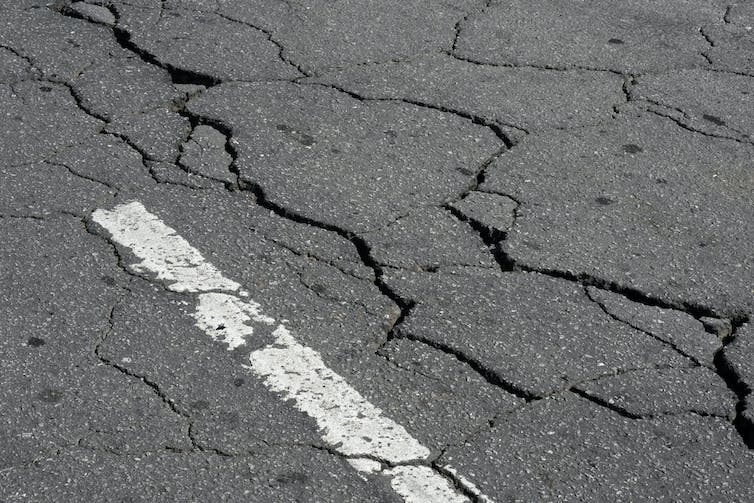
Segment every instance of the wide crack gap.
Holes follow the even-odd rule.
[[[603,312],[612,318],[656,339],[696,365],[702,365],[698,359],[682,350],[676,345],[613,315],[602,304],[591,297],[587,287],[591,286],[622,295],[629,300],[646,306],[679,311],[694,317],[709,331],[709,324],[704,322],[704,318],[724,319],[717,312],[705,306],[682,302],[674,302],[650,296],[638,290],[610,281],[585,274],[577,274],[567,271],[534,268],[519,264],[503,250],[501,245],[508,235],[504,234],[493,235],[485,226],[468,218],[449,207],[449,211],[460,220],[466,221],[477,232],[486,244],[495,245],[494,257],[504,272],[533,272],[577,283],[582,287],[588,299],[598,305]],[[716,352],[713,359],[714,369],[738,398],[735,416],[731,422],[747,446],[754,449],[754,425],[743,416],[746,398],[751,392],[749,386],[741,380],[724,357],[724,349],[735,337],[735,330],[749,320],[745,314],[739,314],[730,320],[733,327],[731,335],[723,340],[723,344]],[[570,391],[626,417],[633,419],[642,418],[626,410],[608,403],[572,387]],[[480,365],[476,371],[484,376],[484,368]],[[518,217],[519,203],[513,216]],[[702,415],[700,411],[688,411]],[[515,217],[511,230],[517,221]]]
[[[212,127],[207,124],[199,124],[186,110],[184,105],[179,106],[174,111],[183,117],[188,118],[192,125],[188,134],[181,142],[178,153],[174,165],[181,169],[188,175],[198,177],[206,181],[221,184],[228,190],[234,190],[238,186],[221,177],[203,173],[196,169],[188,165],[186,160],[187,154],[187,146],[191,142],[204,152],[206,152],[203,146],[196,141],[191,139],[197,127],[202,125]],[[225,137],[223,144],[223,151],[228,154],[232,161],[232,155],[230,154],[229,137],[216,129],[214,129]],[[233,174],[228,168],[227,174]],[[180,185],[187,185],[182,183]]]
[[[454,217],[460,221],[467,223],[473,230],[477,232],[483,242],[489,249],[495,261],[503,272],[508,272],[512,271],[514,265],[506,254],[502,250],[500,243],[507,239],[508,231],[503,231],[489,227],[483,223],[467,216],[459,210],[448,203],[442,207],[450,212]],[[508,197],[517,203],[514,209],[514,223],[520,203],[514,199]],[[481,171],[479,175],[483,182],[484,171]]]
[[[239,156],[229,139],[228,144],[233,161],[230,168],[237,176],[237,189],[253,194],[257,205],[262,207],[287,220],[333,232],[351,242],[364,265],[372,270],[375,278],[373,282],[382,295],[391,300],[400,309],[400,314],[388,331],[386,342],[396,337],[395,330],[409,315],[414,305],[413,301],[403,299],[383,281],[384,270],[379,263],[371,254],[371,248],[363,238],[348,230],[303,216],[289,210],[268,200],[263,188],[257,184],[242,180],[236,162]],[[467,364],[488,382],[525,399],[532,400],[537,398],[508,384],[494,374],[484,369],[482,365],[449,348],[435,348],[454,356],[460,361]],[[195,116],[193,120],[206,123],[214,127],[228,138],[232,138],[232,130],[221,122]],[[420,340],[418,342],[428,343]]]
[[[375,277],[374,284],[382,294],[392,301],[403,311],[409,307],[393,290],[386,285],[382,278],[384,274],[382,268],[372,256],[370,247],[364,239],[350,231],[333,225],[317,221],[290,211],[268,200],[262,187],[251,182],[239,181],[239,186],[241,190],[253,193],[257,204],[281,217],[294,222],[311,226],[335,233],[352,243],[362,263],[373,271]]]
[[[212,178],[188,169],[179,162],[176,164],[179,168],[192,175],[223,184],[228,191],[235,192],[242,190],[240,180],[240,171],[236,164],[239,155],[234,146],[232,140],[233,136],[231,128],[227,127],[222,121],[216,120],[198,115],[189,111],[186,105],[191,96],[186,99],[174,104],[174,111],[189,121],[191,129],[187,138],[187,140],[198,126],[207,126],[212,128],[221,134],[225,137],[224,150],[230,157],[231,161],[227,168],[229,173],[235,178],[234,182]]]
[[[232,159],[230,171],[236,175],[236,184],[226,184],[227,190],[240,190],[252,193],[258,205],[288,220],[334,232],[352,243],[363,264],[373,270],[375,278],[374,283],[380,292],[398,306],[404,316],[410,307],[382,281],[383,269],[371,255],[371,249],[365,240],[354,233],[345,229],[296,214],[268,200],[262,187],[253,183],[242,181],[240,177],[240,171],[236,165],[238,155],[232,143],[232,130],[220,121],[213,120],[190,113],[183,102],[176,107],[179,114],[189,119],[193,130],[199,123],[211,126],[226,136],[226,148]],[[221,80],[214,77],[184,70],[161,62],[156,57],[133,42],[130,33],[117,25],[121,15],[113,5],[108,6],[116,20],[116,24],[112,29],[113,35],[120,46],[136,55],[144,62],[166,70],[175,84],[189,84],[202,85],[208,88],[220,84]],[[507,148],[511,148],[514,144],[498,124],[489,122],[485,119],[462,112],[442,108],[418,102],[414,103],[408,100],[371,100],[375,101],[396,101],[453,114],[478,124],[490,128]],[[332,88],[350,95],[362,102],[368,100],[342,89],[324,84],[316,84]],[[131,145],[142,157],[142,162],[147,165],[148,158],[135,145]],[[479,173],[467,193],[481,182]],[[248,25],[265,33],[263,29]],[[241,22],[231,18],[227,18],[233,21]],[[485,164],[492,162],[494,157]],[[150,168],[150,175],[154,176]]]
[[[244,191],[253,195],[256,204],[280,217],[293,222],[310,226],[334,233],[350,242],[354,247],[363,265],[372,270],[374,275],[374,284],[383,295],[387,297],[403,311],[408,307],[399,296],[382,281],[383,269],[371,254],[371,248],[365,240],[349,230],[330,224],[318,221],[291,211],[269,200],[263,188],[259,184],[242,180],[237,162],[239,155],[232,141],[233,135],[232,129],[220,121],[211,119],[194,114],[185,109],[183,113],[191,120],[192,124],[204,124],[213,127],[227,138],[226,149],[232,160],[228,170],[236,176],[236,184],[227,184],[227,189],[233,191]]]
[[[745,417],[743,413],[746,406],[746,401],[754,391],[752,388],[752,383],[745,382],[727,359],[725,353],[727,347],[734,341],[741,326],[749,320],[745,322],[739,322],[735,323],[729,337],[723,340],[723,345],[715,354],[713,360],[717,374],[721,377],[731,391],[737,396],[738,400],[735,410],[735,416],[732,423],[741,437],[743,441],[749,449],[754,449],[754,423]]]
[[[200,83],[207,86],[217,85],[222,81],[217,77],[212,75],[181,68],[161,61],[153,54],[134,43],[131,34],[125,29],[119,25],[122,16],[114,4],[108,2],[104,7],[108,9],[112,14],[116,21],[114,26],[108,27],[104,25],[100,25],[111,30],[115,40],[123,49],[132,53],[145,63],[158,67],[170,72],[174,77],[174,82],[183,83]],[[75,11],[68,9],[54,9],[63,16],[70,17],[94,24],[98,24],[78,16]]]

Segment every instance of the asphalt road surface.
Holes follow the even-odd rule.
[[[0,501],[397,502],[623,501],[754,502],[754,2],[705,0],[374,0],[126,0],[98,1],[4,0],[0,13]]]

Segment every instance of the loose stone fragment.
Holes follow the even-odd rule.
[[[711,317],[703,317],[699,319],[709,332],[715,334],[722,341],[726,340],[732,333],[732,325],[730,320]]]
[[[111,26],[115,25],[116,19],[112,12],[104,6],[89,4],[85,2],[73,2],[68,8],[73,13],[82,18],[93,22]]]

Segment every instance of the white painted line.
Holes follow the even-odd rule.
[[[253,334],[253,327],[247,323],[253,321],[273,325],[275,320],[260,313],[258,304],[251,300],[242,300],[235,296],[222,293],[212,292],[199,294],[199,303],[193,316],[196,321],[196,325],[206,333],[214,340],[219,340],[228,345],[228,350],[232,350],[246,343],[247,338]]]
[[[406,465],[395,467],[384,472],[388,475],[392,476],[391,485],[396,492],[407,502],[432,502],[455,503],[465,503],[469,501],[467,497],[458,493],[456,489],[449,481],[427,466]]]
[[[344,378],[327,367],[318,352],[297,342],[281,320],[273,334],[276,338],[271,344],[250,353],[248,370],[261,378],[269,389],[292,401],[295,407],[312,417],[320,428],[323,440],[349,459],[351,466],[364,474],[379,474],[390,478],[392,487],[408,503],[457,503],[469,501],[450,481],[428,466],[417,464],[426,461],[431,452],[398,424],[384,415],[382,410],[372,404],[346,382]],[[132,266],[138,272],[155,274],[158,279],[168,282],[166,288],[178,292],[198,292],[196,310],[193,315],[197,326],[215,340],[224,342],[230,350],[244,345],[253,333],[253,323],[276,324],[273,318],[262,314],[259,304],[248,298],[248,293],[240,290],[240,285],[226,278],[194,248],[171,228],[137,202],[117,206],[110,211],[100,209],[93,213],[93,220],[111,233],[113,241],[131,250],[142,262]],[[381,461],[393,467],[384,470]],[[480,494],[485,502],[492,501]],[[221,293],[217,289],[237,294]]]
[[[471,481],[467,480],[464,476],[457,472],[457,470],[450,466],[444,465],[442,468],[454,476],[461,486],[470,494],[474,495],[479,502],[484,503],[494,503],[494,501],[488,497],[481,493],[481,491]]]
[[[264,379],[265,384],[271,389],[282,394],[284,398],[293,400],[297,408],[315,419],[323,433],[323,439],[343,454],[350,457],[372,457],[394,464],[425,460],[431,452],[416,440],[400,425],[383,415],[382,411],[369,402],[346,382],[342,377],[328,368],[316,351],[298,343],[284,326],[280,324],[273,334],[276,338],[272,344],[250,354],[251,371]]]
[[[353,458],[348,460],[349,464],[350,464],[357,470],[361,472],[374,474],[382,471],[383,465],[379,462],[371,459],[365,458]]]
[[[140,202],[133,202],[118,206],[112,211],[98,210],[93,213],[93,220],[111,233],[115,241],[131,250],[142,262],[131,266],[136,272],[143,273],[150,271],[157,275],[158,279],[173,283],[168,285],[169,289],[178,292],[197,292],[218,290],[235,291],[241,289],[239,284],[226,278],[211,264],[205,261],[201,254],[171,228],[167,226],[156,216],[148,212]]]

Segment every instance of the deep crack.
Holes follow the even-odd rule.
[[[730,390],[737,396],[738,400],[735,410],[736,414],[733,420],[733,424],[744,442],[749,449],[754,449],[754,423],[745,417],[743,413],[746,406],[746,401],[753,391],[751,383],[747,383],[741,378],[727,359],[725,353],[726,349],[736,338],[738,330],[744,323],[735,323],[730,337],[723,341],[722,347],[715,353],[713,361],[718,375],[722,378]]]
[[[401,309],[401,313],[388,334],[388,339],[403,337],[416,341],[453,356],[470,367],[489,383],[530,402],[540,398],[506,381],[479,361],[452,347],[402,332],[401,325],[411,312],[414,302],[403,299],[384,282],[382,266],[372,257],[369,244],[361,237],[346,229],[292,212],[268,199],[262,187],[257,184],[242,180],[237,164],[238,154],[233,146],[231,129],[220,122],[188,113],[181,105],[179,112],[190,119],[193,125],[204,123],[212,126],[226,136],[226,149],[232,156],[231,170],[236,176],[236,183],[226,185],[227,190],[240,190],[253,194],[256,204],[285,219],[335,233],[351,242],[364,265],[373,271],[375,287]],[[495,235],[476,222],[466,219],[488,245],[494,246],[494,257],[504,271],[529,271],[574,282],[584,287],[593,286],[620,294],[632,301],[645,305],[682,311],[698,319],[702,317],[719,317],[712,308],[684,301],[670,301],[653,296],[631,287],[583,273],[531,267],[518,263],[505,252],[500,244],[506,237],[505,233]],[[111,31],[119,45],[137,56],[146,63],[164,69],[175,84],[196,84],[211,87],[222,82],[218,77],[177,67],[160,61],[157,57],[134,43],[129,32],[118,25],[119,15],[116,8],[108,5],[117,21]],[[739,314],[732,318],[734,335],[716,352],[714,362],[718,373],[739,398],[734,424],[747,446],[754,449],[754,426],[742,416],[744,400],[752,391],[733,370],[725,357],[725,347],[735,336],[735,331],[745,320],[745,315]],[[485,169],[502,152],[513,147],[516,143],[504,132],[503,127],[521,128],[507,124],[500,124],[470,113],[409,99],[370,99],[331,84],[313,84],[335,89],[361,101],[395,101],[452,114],[488,128],[497,136],[504,146],[477,174],[466,194],[475,189],[483,182]],[[156,383],[101,355],[100,348],[113,330],[113,308],[110,314],[110,327],[96,346],[95,353],[102,363],[143,382],[175,413],[189,420],[189,435],[195,448],[205,450],[196,441],[192,432],[193,424],[189,415],[181,411]],[[635,82],[621,72],[608,69],[581,67],[558,67],[485,63],[456,55],[455,48],[462,22],[468,15],[454,25],[455,34],[452,49],[448,54],[458,60],[485,66],[522,67],[564,71],[575,70],[607,72],[624,76],[623,92],[627,102],[631,101],[629,85]],[[245,24],[265,34],[270,42],[278,46],[280,59],[293,66],[304,75],[308,73],[284,57],[284,47],[273,39],[271,32],[225,15],[216,14],[228,20]],[[87,109],[73,86],[64,82],[55,82],[67,87],[78,107],[87,114],[103,122],[109,122]],[[744,143],[740,140],[695,130],[673,117],[651,109],[650,112],[672,120],[685,129],[711,137],[729,139]],[[593,397],[571,388],[574,393],[635,420],[636,415],[604,403],[598,403]],[[147,167],[148,156],[123,136],[112,134],[122,140],[141,155],[142,163]],[[118,260],[118,265],[129,274],[139,277],[123,266],[117,249],[110,243]],[[440,472],[467,495],[469,490],[459,486],[458,480],[445,473]],[[711,48],[716,44],[701,27],[699,31]],[[671,345],[678,352],[698,364],[696,360]],[[463,215],[453,212],[460,219],[464,219]],[[97,235],[89,229],[87,221],[87,232]],[[25,58],[33,67],[33,61]],[[724,18],[730,13],[727,9]]]
[[[429,347],[454,357],[457,360],[472,369],[488,383],[528,402],[538,400],[544,397],[533,394],[514,384],[505,380],[496,372],[490,369],[478,360],[451,346],[406,332],[402,331],[400,326],[403,319],[396,323],[394,328],[388,336],[388,340],[404,338],[413,341],[421,343]],[[410,315],[410,309],[406,314]]]

